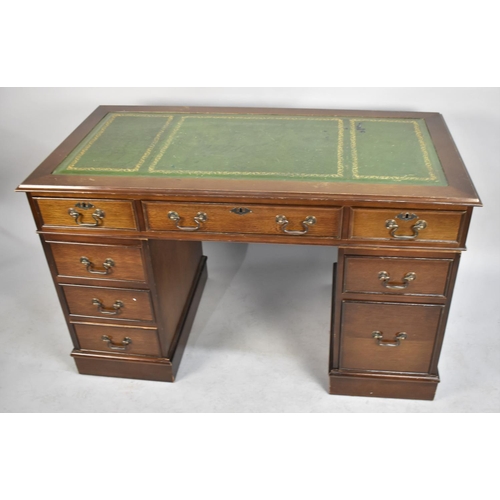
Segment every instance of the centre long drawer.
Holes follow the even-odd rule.
[[[258,234],[269,235],[298,236],[339,239],[340,235],[341,219],[341,208],[337,207],[328,208],[289,206],[259,205],[208,204],[169,202],[143,202],[147,230],[160,231],[215,233]]]

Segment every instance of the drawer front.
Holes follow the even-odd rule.
[[[156,329],[132,328],[103,325],[75,324],[74,325],[81,349],[86,350],[109,352],[116,354],[133,354],[157,356],[161,356],[160,348]]]
[[[444,305],[398,304],[354,302],[345,301],[342,306],[341,347],[341,368],[348,369],[404,372],[427,373],[429,369],[436,336]]]
[[[422,242],[429,241],[434,242],[438,241],[446,243],[459,243],[460,229],[464,219],[465,211],[446,211],[410,210],[402,212],[396,209],[375,209],[353,208],[352,213],[352,219],[350,233],[350,239],[380,240],[402,242]]]
[[[113,288],[80,286],[72,285],[61,285],[64,291],[70,313],[74,315],[96,317],[104,319],[121,320],[154,321],[149,291]]]
[[[348,256],[345,260],[345,266],[343,292],[405,295],[423,295],[444,297],[447,293],[447,286],[452,260],[448,259],[407,258],[393,257],[380,257]]]
[[[75,277],[99,279],[107,279],[145,282],[145,273],[142,251],[140,247],[107,245],[97,245],[78,243],[51,242],[50,245],[59,276]]]
[[[132,202],[119,200],[81,199],[59,198],[37,198],[36,200],[42,216],[44,226],[56,226],[86,229],[127,229],[137,230],[137,224]]]
[[[268,235],[297,236],[333,238],[340,238],[340,220],[341,208],[296,207],[257,205],[203,204],[189,203],[143,202],[147,228],[154,231],[170,231],[174,232],[191,231],[215,233],[262,234]],[[200,212],[206,216],[199,219]],[[277,216],[282,216],[278,221]]]

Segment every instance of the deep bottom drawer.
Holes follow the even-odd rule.
[[[444,305],[354,302],[344,301],[342,309],[340,369],[428,373],[441,316],[444,309]]]

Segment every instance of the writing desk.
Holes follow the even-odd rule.
[[[233,108],[100,106],[17,189],[27,193],[74,346],[72,354],[80,373],[173,382],[207,277],[201,240],[338,246],[338,261],[334,267],[331,340],[329,359],[330,393],[335,394],[421,399],[433,399],[439,379],[437,367],[461,251],[465,250],[466,236],[473,208],[481,203],[440,113]]]

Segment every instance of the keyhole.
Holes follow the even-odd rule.
[[[90,203],[86,202],[80,202],[75,204],[76,207],[79,208],[86,210],[91,209],[89,208],[94,208],[94,205]]]
[[[408,212],[400,212],[395,218],[406,222],[409,221],[416,219],[418,219],[418,217],[416,214]]]
[[[252,212],[251,210],[245,207],[236,207],[232,209],[231,212],[236,214],[239,215],[244,215]]]

